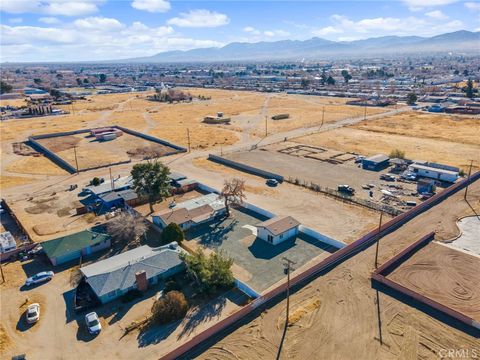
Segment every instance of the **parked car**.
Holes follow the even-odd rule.
[[[354,195],[355,191],[356,190],[348,185],[338,185],[337,190],[340,192],[350,195]]]
[[[45,282],[51,280],[55,274],[51,271],[45,271],[36,274],[31,277],[27,278],[25,285],[28,286],[36,284]]]
[[[102,327],[97,314],[95,313],[97,312],[92,312],[85,315],[85,320],[88,331],[91,334],[96,334],[100,333]]]
[[[267,185],[270,186],[274,187],[278,185],[280,183],[275,179],[268,179],[266,182]]]
[[[394,176],[390,174],[381,174],[380,177],[381,180],[390,181],[394,181],[396,180],[395,176]]]
[[[415,173],[409,172],[404,172],[401,176],[402,178],[406,180],[410,180],[412,181],[416,180],[417,177]]]
[[[35,304],[32,304],[27,307],[26,316],[26,320],[28,324],[32,324],[35,323],[39,320],[40,316],[40,305],[37,303],[33,303]]]

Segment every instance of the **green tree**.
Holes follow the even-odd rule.
[[[151,214],[154,210],[152,205],[156,202],[160,202],[170,195],[170,180],[168,176],[170,172],[169,168],[156,160],[138,164],[133,166],[131,173],[133,180],[133,187],[138,194],[147,198],[150,206]]]
[[[334,78],[332,76],[328,76],[327,80],[326,81],[327,85],[335,85],[335,81],[336,82]]]
[[[184,317],[188,311],[189,305],[183,293],[174,290],[169,292],[163,297],[155,301],[151,309],[151,322],[158,324],[163,324],[168,323],[172,321],[178,320]]]
[[[213,252],[207,257],[201,249],[197,249],[194,253],[190,254],[183,253],[180,255],[187,267],[187,273],[194,278],[201,292],[208,293],[214,293],[218,290],[231,287],[234,283],[234,279],[231,267],[233,264],[233,259],[226,256],[221,252]]]
[[[88,84],[89,82],[90,81],[86,78],[84,78],[83,81],[84,84]]]
[[[341,74],[344,78],[345,83],[348,84],[348,83],[350,79],[351,81],[352,77],[347,70],[343,70],[342,69]]]
[[[56,99],[61,97],[62,95],[60,91],[56,89],[51,89],[50,91],[50,95]]]
[[[304,89],[308,88],[309,84],[310,84],[310,80],[306,78],[302,78],[301,81],[301,87]]]
[[[469,99],[473,98],[474,94],[473,86],[473,82],[472,79],[469,78],[467,82],[466,91],[465,89],[466,95],[466,97],[471,98]]]
[[[414,93],[409,93],[407,96],[406,104],[407,103],[409,105],[414,105],[416,103],[417,99],[418,99],[416,94]]]
[[[180,244],[184,239],[184,233],[183,231],[178,224],[174,223],[171,223],[163,230],[162,235],[162,243],[166,244],[175,241]]]
[[[12,91],[13,87],[9,84],[3,81],[0,81],[0,93],[2,94],[7,93],[11,91]]]
[[[107,77],[106,75],[102,73],[102,74],[99,75],[99,80],[101,83],[105,83],[107,78]]]

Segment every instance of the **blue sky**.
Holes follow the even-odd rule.
[[[480,1],[437,0],[359,1],[189,1],[141,0],[1,0],[1,61],[73,61],[117,59],[151,55],[168,50],[184,50],[201,47],[221,46],[236,41],[246,42],[273,41],[287,39],[307,39],[317,36],[331,40],[346,41],[389,35],[408,35],[429,36],[463,29],[474,31],[480,31]]]

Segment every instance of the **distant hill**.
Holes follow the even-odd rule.
[[[292,40],[285,40],[273,42],[242,43],[238,42],[232,43],[220,48],[204,48],[185,51],[172,51],[160,53],[152,56],[112,61],[110,62],[134,62],[139,63],[184,62],[233,61],[240,60],[244,61],[283,60],[294,60],[305,59],[309,60],[330,59],[343,56],[360,57],[383,55],[407,55],[433,53],[446,53],[451,52],[471,54],[480,54],[480,32],[472,32],[463,30],[431,37],[405,36],[387,36],[347,42],[337,42],[315,37],[306,41]]]

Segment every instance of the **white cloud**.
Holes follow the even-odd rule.
[[[212,12],[208,10],[199,9],[197,10],[192,10],[187,13],[180,13],[180,16],[169,19],[167,22],[170,25],[175,25],[181,27],[190,27],[194,28],[211,27],[216,27],[228,24],[230,20],[227,15],[216,12]]]
[[[116,19],[111,18],[97,17],[88,17],[90,18],[78,19],[74,21],[74,25],[78,28],[82,30],[107,31],[118,30],[126,27]]]
[[[174,27],[168,26],[150,27],[140,22],[134,22],[130,25],[124,24],[116,19],[99,17],[90,17],[82,19],[78,19],[73,22],[48,27],[28,26],[14,26],[0,25],[0,44],[2,48],[2,61],[73,61],[119,59],[152,55],[161,52],[173,50],[185,50],[204,47],[218,47],[225,44],[214,40],[204,39],[192,39],[175,33]]]
[[[313,35],[318,36],[324,36],[328,35],[333,34],[343,33],[343,30],[340,28],[336,28],[332,26],[328,26],[320,29],[314,29],[312,32]]]
[[[60,20],[58,18],[54,17],[42,17],[38,19],[38,21],[47,24],[56,24],[60,23]]]
[[[330,18],[333,24],[324,28],[312,30],[312,34],[316,36],[328,36],[341,40],[352,38],[358,39],[375,36],[376,37],[390,35],[406,36],[410,35],[429,36],[452,31],[460,30],[464,25],[460,20],[453,20],[445,24],[443,20],[447,17],[440,18],[444,13],[433,11],[429,18],[421,18],[412,16],[404,18],[383,17],[369,18],[354,21],[343,15],[332,15]],[[336,37],[335,34],[342,34],[342,37]]]
[[[480,3],[471,2],[467,2],[463,5],[466,5],[464,6],[471,10],[478,10],[476,11],[480,10]]]
[[[166,0],[134,0],[131,5],[134,8],[138,10],[142,10],[147,11],[153,13],[161,13],[166,12],[171,9],[171,4]]]
[[[0,10],[9,13],[35,13],[53,15],[76,16],[80,16],[93,13],[98,11],[98,5],[104,2],[103,0],[85,0],[81,1],[73,0],[75,1],[63,0],[2,0],[0,3]]]
[[[410,10],[415,11],[419,11],[426,8],[442,6],[454,3],[460,0],[402,0],[409,8]]]
[[[263,34],[268,37],[285,37],[290,35],[290,33],[286,31],[282,30],[267,30],[266,32],[265,30]]]
[[[448,18],[449,17],[442,12],[443,11],[437,10],[433,10],[435,11],[431,11],[424,14],[429,17],[434,19],[443,20]]]
[[[10,18],[9,17],[8,22],[14,24],[18,24],[23,22],[23,18],[19,17],[14,17],[16,18]]]

